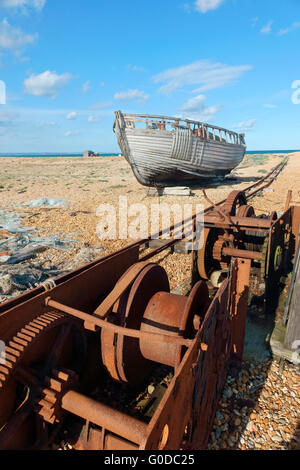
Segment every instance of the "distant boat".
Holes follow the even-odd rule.
[[[164,116],[148,115],[124,114],[120,111],[116,111],[113,129],[123,155],[129,163],[137,180],[144,186],[168,186],[177,185],[183,182],[193,184],[200,180],[225,176],[243,160],[246,149],[244,134],[240,134],[223,128],[192,120]]]

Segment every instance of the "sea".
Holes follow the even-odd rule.
[[[50,153],[44,152],[46,153],[0,153],[0,157],[12,157],[33,158],[44,157],[48,158],[71,157],[83,157],[83,153]],[[286,154],[295,152],[299,152],[300,150],[255,150],[253,151],[246,151],[246,154]],[[99,157],[108,157],[115,156],[117,157],[121,155],[120,153],[103,153],[99,152]]]
[[[65,157],[83,157],[83,153],[48,153],[47,152],[43,153],[35,153],[31,152],[33,153],[0,153],[0,157],[20,157],[27,158],[44,157],[49,158],[54,157],[52,158]],[[114,156],[118,156],[121,154],[119,153],[115,153],[111,152],[113,153],[99,153],[99,156],[103,157]]]

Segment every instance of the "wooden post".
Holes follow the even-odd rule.
[[[286,212],[289,208],[291,202],[292,194],[292,190],[288,190],[287,195],[285,206],[284,212]]]
[[[250,271],[251,267],[251,259],[232,258],[232,271],[231,288],[229,296],[229,312],[232,318],[232,351],[236,358],[241,361],[243,356],[244,342],[247,312],[249,288]]]
[[[285,338],[284,346],[288,349],[295,350],[300,347],[300,310],[299,306],[300,302],[300,251],[298,247],[297,255],[294,266],[294,271],[292,280],[290,288],[292,293],[291,292],[291,297],[288,315],[288,320]]]

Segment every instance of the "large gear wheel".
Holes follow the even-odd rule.
[[[201,278],[207,280],[209,279],[212,272],[220,269],[220,265],[218,260],[213,257],[213,251],[215,244],[221,235],[222,236],[224,234],[224,230],[220,229],[210,228],[204,228],[204,232],[203,243],[202,247],[198,250],[197,261],[198,271]]]
[[[1,431],[0,444],[0,450],[40,448],[50,439],[56,428],[48,425],[39,413],[41,406],[37,407],[37,403],[45,398],[45,389],[51,381],[47,383],[47,377],[52,377],[54,369],[61,371],[66,368],[78,374],[82,371],[86,357],[85,341],[76,322],[70,320],[70,316],[54,311],[50,311],[40,315],[24,326],[10,339],[6,342],[6,346],[1,358],[0,373],[0,427]],[[48,422],[53,421],[49,416]]]
[[[223,209],[224,213],[226,213],[231,216],[236,216],[238,211],[241,206],[247,205],[247,199],[245,193],[242,191],[235,190],[230,193],[225,202],[222,209]]]
[[[219,261],[221,270],[224,270],[228,268],[230,261],[230,257],[227,257],[223,255],[223,249],[229,246],[229,242],[224,240],[221,236],[215,243],[213,247],[213,253],[212,251],[213,257],[214,259]]]

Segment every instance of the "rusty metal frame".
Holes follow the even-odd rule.
[[[145,255],[140,256],[140,250],[151,238],[138,241],[116,252],[57,279],[55,287],[46,293],[40,287],[0,306],[0,338],[8,341],[27,324],[43,314],[46,321],[58,312],[73,320],[89,337],[103,329],[109,329],[116,335],[185,346],[186,352],[175,368],[174,375],[156,411],[148,424],[117,411],[92,399],[86,395],[72,389],[72,373],[55,371],[55,377],[65,377],[65,385],[61,388],[59,381],[49,378],[50,383],[58,387],[58,408],[86,420],[85,429],[77,443],[77,448],[94,449],[108,449],[173,450],[181,448],[204,449],[208,440],[218,400],[226,377],[229,360],[232,354],[241,361],[243,351],[251,261],[261,258],[259,252],[230,247],[224,248],[225,255],[231,259],[229,275],[218,290],[200,322],[200,327],[193,339],[127,328],[107,321],[112,304],[121,296],[114,297],[114,287],[128,268],[134,265],[144,267],[148,259],[177,243],[176,239],[169,240]],[[288,235],[293,234],[299,227],[300,214],[298,208],[290,207],[277,221],[230,215],[221,217],[223,200],[204,210],[206,227],[239,230],[252,230],[269,232],[270,239],[267,263],[271,262],[278,239],[283,237],[285,247],[290,250]],[[283,162],[258,182],[248,187],[245,200],[250,198],[273,181],[287,162]],[[27,367],[18,369],[24,380],[35,385],[35,377]],[[127,282],[125,278],[120,286],[121,293],[126,291],[138,273],[138,268],[136,274]],[[195,214],[189,222],[195,229]],[[41,401],[43,411],[48,399]],[[63,341],[65,332],[56,341]],[[46,390],[46,397],[52,397],[51,393]],[[169,229],[174,231],[178,224]],[[91,426],[93,422],[97,428]]]

